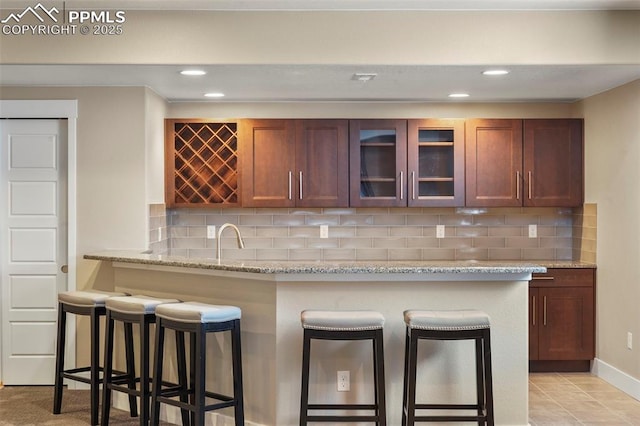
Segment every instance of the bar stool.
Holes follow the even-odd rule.
[[[375,422],[377,426],[386,426],[385,383],[383,341],[383,327],[385,319],[381,313],[373,311],[334,311],[306,310],[301,313],[301,321],[303,330],[302,383],[301,390],[300,425],[304,426],[311,422]],[[372,340],[373,352],[374,404],[309,404],[309,384],[311,339],[330,340]],[[315,410],[373,410],[373,415],[312,415],[308,412]]]
[[[58,294],[57,348],[56,353],[53,414],[61,414],[63,390],[63,379],[67,379],[85,383],[90,385],[91,425],[98,425],[100,372],[104,370],[99,364],[100,328],[100,317],[106,316],[105,302],[111,297],[126,296],[126,293],[91,291],[73,291]],[[90,365],[66,370],[64,368],[66,329],[66,321],[67,313],[86,316],[90,316]],[[128,349],[133,347],[132,334],[131,328],[125,328],[125,345]],[[137,408],[134,400],[130,400],[130,412],[132,416],[137,416]],[[117,372],[121,376],[115,380],[122,381],[131,381],[131,375]],[[81,373],[90,372],[90,377],[85,377]]]
[[[480,310],[435,311],[408,310],[403,313],[406,326],[406,334],[402,426],[412,426],[417,422],[476,422],[480,425],[494,426],[490,333],[490,320],[488,315]],[[416,385],[418,341],[422,339],[433,340],[475,340],[476,384],[477,404],[434,404],[416,403]],[[473,415],[416,415],[416,410],[475,410],[477,414]]]
[[[240,308],[233,306],[213,305],[196,302],[186,302],[177,304],[164,304],[157,307],[156,312],[157,317],[154,360],[154,377],[152,393],[152,407],[151,424],[157,426],[159,422],[160,402],[192,412],[191,425],[204,426],[206,412],[234,406],[235,426],[244,425],[244,415],[241,350]],[[206,372],[206,338],[208,333],[224,332],[229,331],[231,335],[231,347],[233,390],[233,396],[207,391],[205,386]],[[177,332],[190,333],[190,382],[188,388],[179,389],[162,387],[164,344],[165,329],[171,329]],[[179,363],[185,364],[185,359],[177,355],[178,369],[185,369]],[[206,398],[211,398],[219,401],[206,406]],[[186,396],[191,396],[191,403],[186,402]],[[175,396],[180,396],[180,401],[172,400]]]
[[[150,341],[149,330],[150,324],[155,323],[155,311],[157,306],[166,303],[178,303],[177,299],[160,299],[142,295],[137,296],[115,297],[107,299],[105,303],[106,311],[106,325],[103,384],[103,399],[101,424],[104,426],[109,424],[112,390],[126,393],[131,398],[140,397],[140,424],[145,426],[149,423],[150,413],[149,407],[150,399],[150,367],[149,363],[150,355]],[[140,326],[140,333],[139,377],[135,377],[133,381],[129,381],[126,387],[114,381],[113,370],[114,328],[116,321],[122,321],[126,329],[131,328],[134,323]],[[135,372],[133,347],[128,347],[127,359],[130,364],[126,370]],[[135,383],[140,383],[140,390],[137,389]],[[182,349],[184,354],[184,345]]]

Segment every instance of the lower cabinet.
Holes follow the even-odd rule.
[[[533,274],[529,294],[529,349],[530,371],[589,371],[591,361],[595,355],[595,269],[553,268],[542,274]]]

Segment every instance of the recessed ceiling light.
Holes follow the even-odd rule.
[[[469,97],[469,94],[465,93],[454,93],[447,95],[451,98],[464,98]]]
[[[509,72],[508,70],[500,69],[493,69],[489,70],[486,70],[482,72],[483,75],[492,76],[499,76],[509,74]]]
[[[204,95],[205,97],[216,98],[220,98],[225,96],[224,93],[216,92],[210,92],[212,93],[207,93]]]
[[[188,70],[184,70],[180,71],[180,74],[187,76],[201,76],[206,74],[206,72],[202,70],[192,69],[186,69]]]
[[[352,80],[360,81],[365,82],[373,80],[377,75],[376,73],[354,73],[352,77]]]

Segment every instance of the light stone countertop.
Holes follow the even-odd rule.
[[[548,262],[508,261],[478,261],[472,260],[450,261],[366,261],[354,262],[324,261],[310,262],[292,261],[280,262],[274,261],[232,260],[219,262],[213,258],[190,258],[160,254],[147,253],[141,250],[114,250],[83,255],[85,259],[137,264],[192,268],[265,274],[403,274],[491,274],[520,273],[545,273],[547,267],[588,267],[576,262]]]

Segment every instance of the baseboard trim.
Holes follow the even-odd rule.
[[[640,380],[633,377],[624,372],[597,358],[593,361],[592,369],[592,373],[634,398],[640,401]]]

